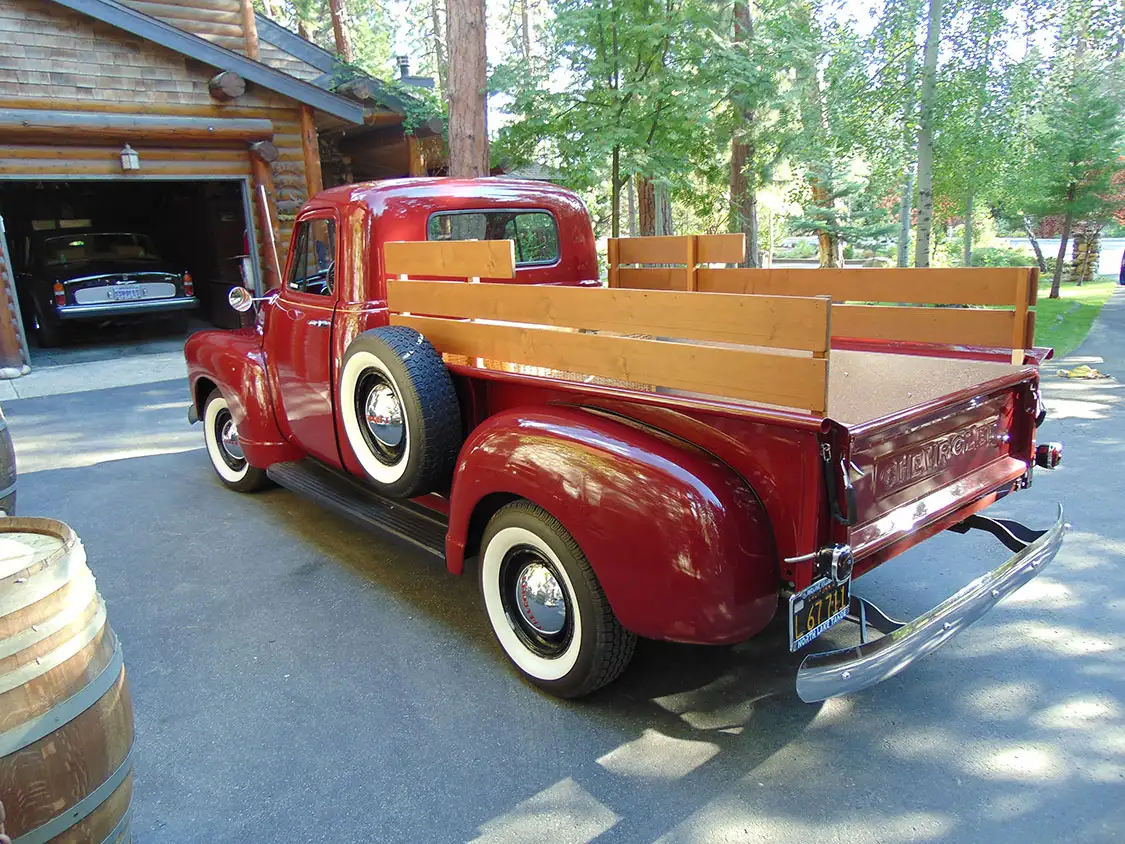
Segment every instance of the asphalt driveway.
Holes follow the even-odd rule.
[[[20,460],[20,511],[64,519],[82,536],[125,650],[137,720],[135,835],[138,843],[466,841],[869,842],[1125,842],[1125,482],[1125,406],[1119,381],[1073,383],[1044,375],[1051,416],[1043,436],[1067,442],[1064,466],[994,510],[1045,526],[1062,500],[1075,527],[1049,570],[945,648],[885,684],[846,699],[810,706],[798,702],[782,628],[741,647],[712,649],[641,642],[636,660],[622,680],[585,701],[560,703],[518,680],[491,641],[472,578],[451,578],[436,562],[335,518],[281,489],[246,497],[220,487],[201,449],[201,432],[185,422],[186,389],[177,381],[5,401]],[[1003,558],[1005,551],[988,536],[941,535],[865,578],[856,590],[902,616],[915,616]],[[1086,362],[1125,380],[1125,295],[1116,295],[1085,345],[1068,363]]]

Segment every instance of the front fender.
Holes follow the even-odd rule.
[[[451,572],[460,573],[475,510],[487,496],[514,495],[533,501],[559,519],[583,549],[622,625],[640,636],[684,642],[718,644],[745,640],[766,626],[776,610],[778,599],[778,565],[771,528],[757,496],[738,475],[711,455],[653,430],[623,423],[580,408],[560,406],[509,410],[491,417],[475,429],[461,450],[452,487],[447,559]]]
[[[238,428],[239,438],[248,461],[256,467],[265,468],[275,462],[302,459],[303,453],[287,442],[276,424],[260,336],[255,329],[206,330],[192,334],[184,345],[192,400],[198,416],[203,417],[203,403],[213,387],[219,388],[227,401],[233,418]]]

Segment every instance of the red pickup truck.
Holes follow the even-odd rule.
[[[797,674],[797,693],[808,702],[848,693],[883,680],[940,645],[1038,572],[1058,552],[1064,531],[1062,516],[1045,531],[979,515],[988,504],[1030,484],[1034,466],[1055,467],[1062,446],[1035,443],[1043,419],[1034,336],[1035,270],[763,270],[729,267],[741,257],[741,235],[610,240],[608,287],[600,283],[594,236],[582,201],[558,186],[512,180],[413,179],[336,187],[309,200],[297,218],[282,287],[260,296],[252,327],[196,333],[186,343],[193,421],[203,421],[208,456],[222,484],[247,493],[276,482],[442,557],[454,575],[475,559],[485,611],[502,651],[528,679],[553,694],[574,698],[606,685],[626,669],[638,636],[688,643],[734,644],[762,632],[780,609],[788,618],[790,650],[800,649],[845,618],[858,622],[858,645],[806,656]],[[1006,561],[913,622],[896,622],[851,591],[855,579],[939,531],[989,530],[1013,553]],[[231,306],[247,311],[253,297],[237,288]]]

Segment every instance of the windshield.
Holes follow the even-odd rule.
[[[95,260],[157,260],[158,256],[150,240],[146,235],[131,233],[97,233],[54,237],[46,239],[44,243],[44,259],[46,265],[56,265]]]

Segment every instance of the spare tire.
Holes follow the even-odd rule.
[[[460,409],[454,385],[439,352],[416,330],[400,326],[386,326],[367,331],[354,339],[344,355],[340,379],[340,410],[348,442],[375,489],[387,497],[410,498],[443,488],[451,476],[461,442],[462,428]]]

